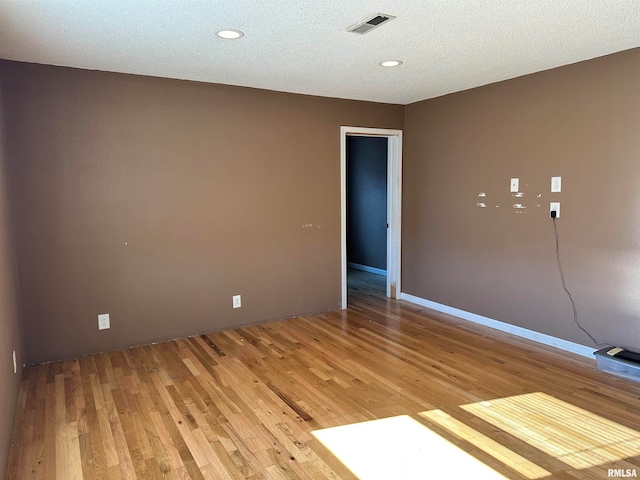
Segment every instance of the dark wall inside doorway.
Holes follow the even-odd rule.
[[[386,270],[387,218],[387,138],[355,136],[347,138],[347,250],[348,262]]]

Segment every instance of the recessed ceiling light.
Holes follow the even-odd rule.
[[[380,63],[381,66],[386,67],[395,67],[400,65],[404,62],[397,60],[387,60],[389,61],[384,61]]]
[[[224,39],[238,39],[244,36],[244,33],[238,30],[230,29],[223,29],[216,32],[217,36]]]

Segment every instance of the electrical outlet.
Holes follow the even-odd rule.
[[[510,185],[510,192],[518,192],[519,190],[519,178],[511,178]]]
[[[234,295],[233,298],[233,308],[240,308],[241,306],[241,295]]]
[[[555,211],[556,213],[556,217],[554,218],[559,218],[560,216],[560,202],[550,202],[550,212]]]
[[[551,177],[551,191],[552,193],[557,192],[561,192],[561,179],[560,175],[555,177]]]
[[[98,328],[99,330],[110,329],[110,318],[108,313],[106,314],[99,314],[98,317]]]
[[[14,349],[12,356],[13,356],[13,364],[14,374],[18,373],[17,372],[17,366],[16,353]]]

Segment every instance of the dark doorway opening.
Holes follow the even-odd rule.
[[[349,292],[353,292],[353,288],[362,289],[385,290],[387,270],[388,190],[388,137],[348,136],[346,145],[347,161],[347,258],[348,271],[347,280]]]

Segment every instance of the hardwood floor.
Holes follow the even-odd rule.
[[[383,278],[353,271],[348,310],[298,318],[26,368],[23,378],[6,479],[131,479],[358,478],[408,478],[547,478],[562,479],[607,478],[610,468],[640,473],[640,386],[597,371],[593,361],[384,297]]]

